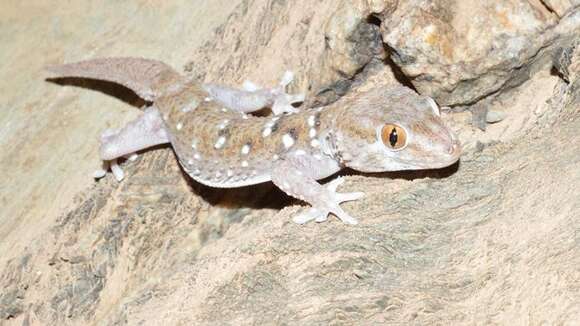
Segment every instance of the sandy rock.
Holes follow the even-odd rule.
[[[543,0],[542,2],[547,8],[548,9],[552,11],[560,17],[564,16],[570,9],[576,6],[580,5],[580,1],[576,0]]]
[[[394,62],[400,67],[419,92],[433,96],[441,105],[454,105],[471,104],[491,94],[520,84],[538,69],[549,63],[549,55],[554,45],[564,42],[580,33],[580,18],[577,12],[568,11],[565,16],[560,17],[537,1],[518,0],[481,2],[473,0],[463,1],[440,0],[434,1],[413,0],[400,2],[396,12],[382,16],[382,27],[383,39],[391,49]]]
[[[70,2],[67,7],[21,2],[0,5],[0,36],[5,39],[4,64],[0,66],[0,98],[0,168],[7,173],[0,186],[0,325],[76,325],[355,324],[573,324],[580,319],[580,251],[578,246],[580,163],[580,53],[571,36],[577,35],[579,11],[571,1],[374,1],[217,1],[168,3],[146,1],[99,4],[86,1]],[[169,148],[157,148],[123,164],[127,176],[120,184],[109,175],[95,183],[90,176],[98,163],[97,138],[99,130],[118,126],[140,114],[138,101],[116,86],[85,82],[76,87],[51,84],[42,80],[42,65],[94,56],[137,55],[164,60],[195,79],[237,85],[248,79],[263,85],[275,83],[286,69],[293,69],[298,79],[291,89],[308,93],[307,105],[322,105],[374,85],[404,84],[436,97],[440,104],[464,104],[443,110],[443,117],[461,138],[465,152],[458,164],[442,170],[366,175],[345,171],[346,181],[339,191],[366,191],[364,200],[344,204],[345,209],[361,220],[359,226],[346,226],[331,218],[327,223],[294,225],[290,217],[305,207],[268,185],[227,190],[204,187],[185,177]],[[484,131],[470,125],[478,106],[484,121],[498,113]]]

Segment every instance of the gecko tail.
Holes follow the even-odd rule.
[[[139,96],[148,101],[153,101],[161,95],[173,89],[177,86],[185,83],[185,78],[165,63],[155,60],[139,58],[122,57],[118,58],[107,58],[95,59],[74,63],[45,67],[53,75],[49,78],[85,78],[103,80],[120,84],[132,90]]]

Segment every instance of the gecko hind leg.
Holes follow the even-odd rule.
[[[104,170],[110,168],[116,179],[119,181],[123,179],[124,174],[117,162],[118,157],[132,156],[137,151],[161,144],[169,143],[169,138],[165,129],[164,122],[158,110],[154,107],[150,107],[145,110],[142,116],[130,122],[125,126],[119,130],[109,129],[105,130],[101,135],[100,157],[104,162]],[[104,176],[103,170],[100,170],[95,173],[95,177],[99,178]]]

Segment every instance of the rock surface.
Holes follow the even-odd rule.
[[[576,0],[510,1],[390,0],[346,1],[208,1],[203,4],[182,1],[169,4],[147,1],[94,3],[82,0],[61,7],[42,2],[23,4],[11,0],[0,4],[0,39],[3,45],[0,87],[0,168],[7,173],[0,188],[0,325],[93,324],[105,325],[164,324],[569,324],[580,320],[580,201],[577,188],[580,183],[580,51],[577,43],[580,21],[580,4]],[[124,163],[128,177],[119,184],[110,176],[96,183],[89,176],[98,165],[97,136],[101,129],[119,126],[140,114],[135,95],[111,84],[85,82],[75,87],[43,82],[42,66],[94,57],[124,55],[161,59],[197,79],[236,85],[247,79],[263,85],[274,83],[285,69],[294,69],[298,78],[292,90],[308,92],[307,105],[322,105],[372,85],[401,83],[433,97],[448,108],[444,115],[464,143],[465,153],[459,164],[443,170],[367,175],[350,172],[342,191],[364,190],[368,195],[364,200],[343,205],[362,222],[353,228],[333,220],[323,224],[293,225],[289,216],[304,208],[268,184],[225,191],[204,187],[186,178],[168,147],[145,152],[137,161]]]
[[[554,46],[580,36],[580,15],[577,10],[580,2],[554,1],[550,7],[540,1],[532,0],[487,1],[469,0],[464,1],[444,0],[413,0],[400,2],[395,11],[382,13],[382,32],[384,40],[393,53],[393,60],[411,80],[419,92],[430,95],[443,105],[461,105],[472,104],[489,95],[519,85],[538,69],[544,66]]]

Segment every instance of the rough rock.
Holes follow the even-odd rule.
[[[215,324],[554,324],[571,325],[580,319],[580,244],[578,185],[580,181],[580,52],[577,45],[579,7],[575,1],[366,1],[228,1],[160,3],[145,1],[98,4],[82,0],[64,6],[10,1],[0,4],[0,37],[3,41],[0,87],[0,169],[9,172],[0,186],[0,325],[92,324],[104,325]],[[41,66],[91,57],[137,55],[163,60],[197,79],[236,85],[247,79],[263,85],[275,83],[285,69],[294,69],[298,79],[292,90],[308,92],[307,105],[321,105],[377,84],[405,84],[454,108],[444,108],[444,118],[458,133],[466,151],[460,163],[444,170],[364,175],[350,171],[340,191],[366,191],[367,198],[343,206],[362,221],[355,228],[332,220],[323,224],[294,225],[289,218],[304,207],[267,184],[231,190],[209,189],[186,178],[168,147],[144,152],[136,162],[125,161],[126,179],[119,184],[110,176],[95,183],[90,177],[98,162],[96,137],[101,129],[118,126],[140,114],[135,96],[117,86],[86,81],[74,87],[44,82]],[[473,112],[480,112],[485,132],[472,126]]]
[[[580,5],[580,1],[576,0],[541,0],[542,4],[547,7],[546,8],[554,13],[560,17],[564,16],[568,10],[569,11],[572,8],[577,6]]]
[[[580,15],[577,9],[580,2],[523,0],[493,1],[414,0],[400,2],[396,11],[381,14],[383,39],[391,50],[393,59],[419,92],[431,95],[442,105],[450,106],[472,104],[492,94],[519,85],[540,69],[544,69],[551,59],[550,55],[554,47],[580,35]]]

